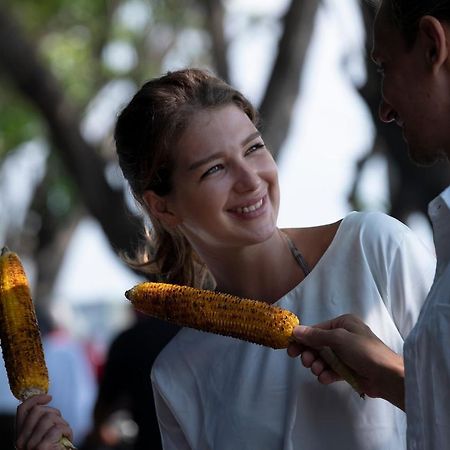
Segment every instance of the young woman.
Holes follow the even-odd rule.
[[[257,113],[241,93],[205,71],[192,69],[173,72],[144,84],[118,118],[115,136],[120,164],[136,198],[148,214],[152,225],[146,250],[133,264],[167,282],[214,288],[219,291],[264,301],[291,310],[307,325],[347,312],[353,312],[363,318],[391,348],[401,353],[404,338],[413,326],[431,283],[434,271],[434,259],[406,226],[381,213],[351,213],[339,222],[311,228],[278,229],[277,219],[280,197],[276,165],[258,129]],[[380,399],[362,399],[344,382],[325,388],[315,381],[296,359],[289,358],[285,352],[189,329],[182,329],[157,358],[152,371],[152,381],[164,449],[314,449],[318,448],[384,450],[405,448],[405,417],[402,411]]]

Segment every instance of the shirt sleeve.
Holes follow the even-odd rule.
[[[422,242],[413,231],[405,227],[402,239],[394,254],[388,269],[387,292],[387,306],[390,310],[394,321],[403,339],[405,339],[417,321],[421,309],[424,303],[433,281],[436,264],[436,260],[434,255]]]

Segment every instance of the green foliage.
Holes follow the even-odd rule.
[[[65,94],[75,103],[79,105],[85,105],[89,100],[95,87],[95,70],[98,65],[93,59],[90,49],[91,41],[91,37],[89,29],[81,24],[70,28],[63,33],[59,32],[52,32],[43,37],[40,49],[48,64],[49,68],[65,88]]]
[[[14,149],[24,142],[25,142],[42,135],[43,131],[41,121],[27,102],[14,91],[6,80],[2,80],[1,84],[0,93],[0,164],[8,152]]]

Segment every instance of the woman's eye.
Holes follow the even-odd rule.
[[[250,154],[259,149],[264,147],[264,144],[260,142],[253,145],[246,150],[245,155],[246,155]]]
[[[223,168],[224,167],[220,164],[217,164],[208,169],[205,173],[202,174],[201,179],[205,179],[204,178],[217,172]]]

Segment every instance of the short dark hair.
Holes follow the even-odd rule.
[[[419,22],[421,17],[428,15],[435,17],[440,20],[450,21],[450,0],[383,0],[390,4],[391,16],[396,27],[400,29],[405,38],[408,45],[412,45],[414,42],[417,35]]]

